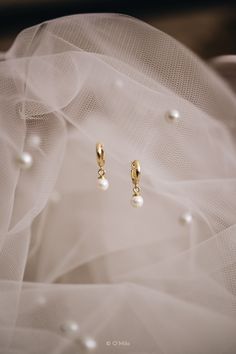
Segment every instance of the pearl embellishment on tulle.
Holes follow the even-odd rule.
[[[35,134],[33,134],[29,136],[27,140],[28,144],[32,147],[37,148],[40,146],[42,141],[40,136]]]
[[[191,224],[193,219],[193,217],[191,213],[189,212],[184,213],[181,217],[180,220],[183,224]]]
[[[134,196],[133,196],[131,200],[131,205],[136,208],[144,206],[143,205],[144,201],[142,196],[138,195]]]
[[[27,152],[23,152],[18,156],[17,161],[18,164],[21,169],[27,169],[31,168],[31,167],[33,164],[33,157]]]
[[[74,321],[68,321],[64,322],[64,323],[60,325],[60,331],[64,334],[68,336],[74,335],[79,333],[79,328],[80,330],[78,323]]]
[[[36,300],[37,305],[41,307],[45,306],[47,302],[46,297],[45,298],[42,294],[41,296],[38,296]]]
[[[93,338],[87,337],[82,340],[82,344],[85,350],[88,351],[94,351],[92,350],[96,349],[97,345],[96,341]]]
[[[116,79],[115,82],[115,86],[120,89],[124,87],[124,82],[120,79]]]
[[[98,178],[98,188],[105,191],[106,190],[109,188],[109,183],[107,179],[103,177],[102,178]]]
[[[59,192],[55,190],[54,190],[51,195],[50,198],[51,203],[56,204],[60,202],[61,198],[61,196]]]
[[[180,116],[180,114],[178,110],[173,109],[173,110],[168,111],[167,113],[167,117],[169,121],[175,122],[179,120]]]

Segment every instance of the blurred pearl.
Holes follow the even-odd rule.
[[[115,82],[115,86],[118,88],[123,88],[124,87],[124,83],[121,79],[117,79]]]
[[[191,224],[193,219],[193,217],[191,213],[189,212],[187,212],[183,214],[180,219],[183,224]]]
[[[18,156],[17,161],[17,162],[21,169],[28,169],[32,166],[33,162],[33,158],[32,158],[31,154],[30,154],[27,152],[22,152],[21,155]]]
[[[131,205],[136,208],[141,207],[143,206],[144,200],[143,202],[143,197],[139,195],[137,196],[133,196],[131,200]]]
[[[60,325],[60,329],[62,333],[68,336],[69,336],[73,335],[78,334],[79,330],[79,326],[77,322],[73,321],[66,321],[66,322]]]
[[[91,337],[87,337],[83,339],[82,342],[85,349],[87,349],[87,351],[94,351],[92,350],[96,349],[97,345],[96,341],[92,338]]]
[[[61,196],[59,192],[55,190],[56,191],[53,191],[50,197],[50,201],[55,204],[59,203],[61,199]]]
[[[179,111],[174,109],[175,110],[171,110],[167,112],[167,117],[170,121],[175,122],[173,121],[178,121],[180,117],[180,115]]]
[[[42,295],[40,296],[38,296],[38,298],[36,300],[37,305],[42,306],[44,306],[45,305],[47,301],[45,297]]]
[[[32,147],[38,147],[40,146],[42,141],[40,136],[35,134],[33,134],[29,136],[27,140],[29,145]]]
[[[109,183],[107,179],[105,178],[99,178],[98,181],[98,185],[99,189],[103,190],[107,190],[109,186]]]

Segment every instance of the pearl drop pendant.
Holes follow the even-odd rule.
[[[74,321],[67,321],[60,325],[60,330],[64,335],[69,336],[77,335],[79,333],[80,329],[78,323]]]
[[[32,155],[27,152],[23,152],[18,156],[17,161],[18,164],[21,169],[26,169],[24,170],[31,168],[33,164],[33,159]]]
[[[104,191],[108,189],[109,185],[109,183],[105,176],[106,174],[106,172],[104,168],[105,164],[105,156],[104,147],[102,143],[97,143],[96,146],[96,151],[97,163],[99,167],[98,174],[98,188]]]
[[[143,197],[140,195],[134,195],[131,200],[131,205],[136,208],[142,207],[144,202]]]
[[[173,122],[177,122],[179,120],[180,116],[180,114],[178,110],[174,109],[167,112],[167,117],[169,121]]]
[[[141,170],[140,163],[138,160],[135,160],[131,162],[131,177],[133,185],[134,185],[133,190],[133,195],[131,201],[131,205],[136,208],[142,207],[143,205],[143,198],[140,194],[140,189],[139,185],[140,179]]]
[[[108,180],[104,177],[100,177],[99,179],[98,177],[98,188],[105,191],[106,190],[109,188],[109,184]]]

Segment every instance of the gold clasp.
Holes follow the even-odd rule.
[[[97,158],[97,162],[100,168],[104,167],[105,163],[105,155],[103,145],[101,143],[97,143],[96,146],[96,152]]]
[[[131,176],[132,182],[135,186],[139,184],[140,177],[141,171],[140,164],[138,160],[134,160],[131,165]]]

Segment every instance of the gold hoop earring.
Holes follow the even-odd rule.
[[[106,174],[106,172],[104,168],[105,164],[105,154],[103,144],[99,143],[96,144],[96,149],[97,163],[99,167],[98,174],[98,185],[99,189],[104,190],[104,191],[108,189],[109,185],[109,183],[105,176]]]
[[[133,185],[134,185],[133,190],[133,195],[131,201],[131,205],[134,207],[139,208],[137,207],[142,207],[144,202],[143,198],[140,194],[140,186],[139,186],[141,171],[140,164],[138,160],[134,160],[131,164],[131,177]]]

